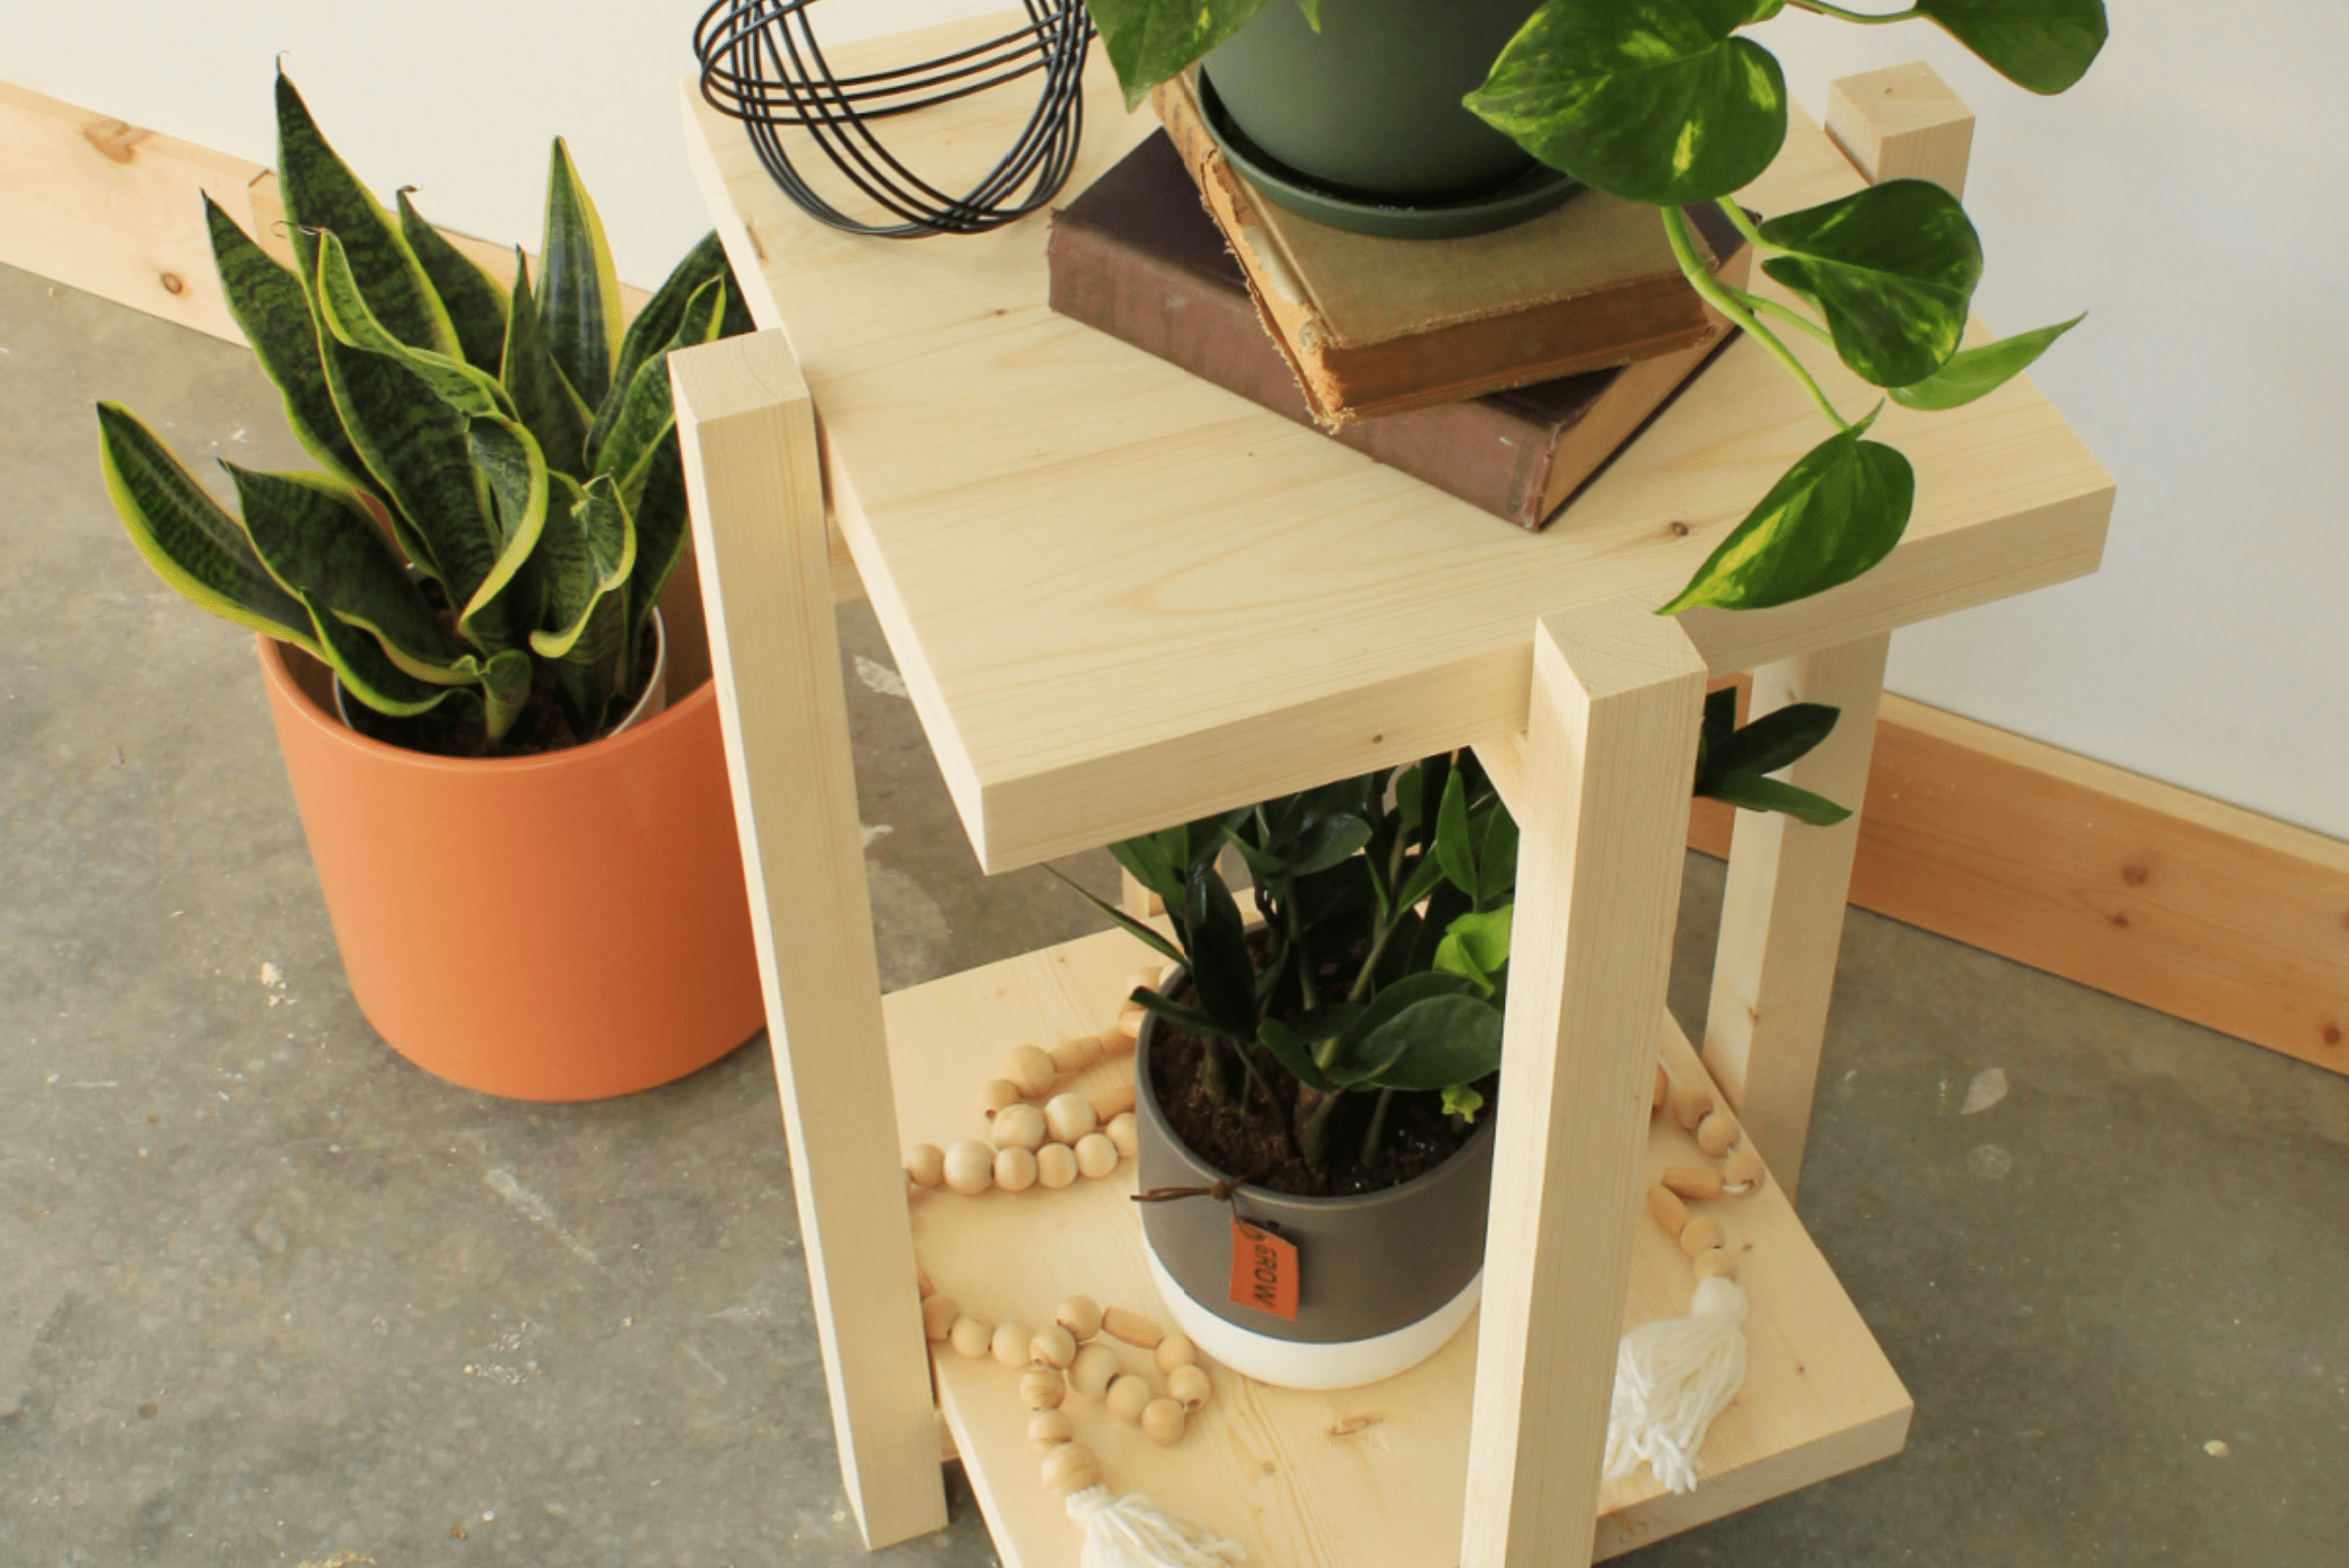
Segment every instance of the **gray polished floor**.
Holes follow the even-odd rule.
[[[276,753],[247,637],[179,603],[132,553],[100,490],[91,401],[121,399],[189,455],[302,467],[270,390],[239,350],[0,268],[0,1562],[6,1565],[513,1562],[596,1568],[864,1562],[838,1481],[769,1061],[762,1040],[678,1085],[617,1102],[561,1109],[498,1102],[430,1080],[384,1050],[351,1003]],[[2329,1568],[2349,1560],[2348,1081],[1863,914],[1848,925],[1802,1209],[1919,1405],[1909,1450],[1897,1459],[1649,1549],[1635,1562],[1763,1565],[2260,1563]],[[1041,872],[981,879],[863,606],[841,619],[884,975],[902,985],[1089,929],[1088,913]],[[1721,870],[1691,857],[1675,1007],[1698,1013]],[[876,1561],[981,1565],[995,1553],[959,1485],[951,1529]],[[1097,854],[1067,868],[1100,886],[1112,868]]]

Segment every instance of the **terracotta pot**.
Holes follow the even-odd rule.
[[[331,674],[304,652],[262,638],[259,651],[275,728],[351,986],[362,1011],[395,1051],[440,1078],[496,1095],[534,1101],[581,1101],[617,1095],[674,1081],[725,1055],[762,1028],[764,1014],[713,685],[706,682],[658,717],[584,747],[533,758],[480,761],[437,758],[389,746],[350,730],[331,712]]]

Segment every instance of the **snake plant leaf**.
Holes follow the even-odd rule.
[[[687,253],[629,325],[622,339],[611,382],[615,389],[630,389],[642,364],[672,345],[688,304],[704,284],[714,279],[723,279],[729,297],[737,291],[716,232],[710,232]],[[618,397],[607,394],[597,409],[585,443],[585,458],[592,463],[627,403],[625,392]],[[721,326],[718,336],[729,335]]]
[[[398,667],[371,630],[340,617],[321,601],[305,595],[302,599],[317,627],[319,654],[334,671],[349,695],[373,710],[395,717],[413,717],[434,708],[462,688],[425,681]]]
[[[629,583],[637,547],[630,518],[611,478],[598,475],[584,487],[571,505],[551,507],[535,555],[546,592],[546,617],[552,628],[532,632],[529,640],[533,651],[548,658],[568,657],[583,633],[596,604]]]
[[[584,443],[589,425],[589,412],[555,365],[539,316],[529,279],[528,259],[517,246],[515,279],[501,360],[501,379],[522,422],[530,428],[551,470],[576,478],[585,478]]]
[[[398,557],[351,486],[324,474],[261,473],[223,462],[236,486],[246,529],[261,562],[288,592],[375,636],[390,661],[407,674],[434,684],[458,684],[476,679],[478,667],[466,650],[444,630],[422,591],[409,580]]]
[[[1812,826],[1831,826],[1847,818],[1852,812],[1821,795],[1776,779],[1746,773],[1732,773],[1718,776],[1703,793],[1742,809],[1783,813]]]
[[[1239,29],[1261,9],[1265,0],[1087,0],[1094,22],[1119,83],[1129,113],[1140,106],[1152,86],[1172,78]]]
[[[1889,554],[1905,530],[1914,502],[1915,476],[1908,459],[1893,448],[1862,439],[1876,415],[1871,415],[1819,444],[1789,469],[1659,614],[1701,605],[1737,609],[1771,607],[1809,596],[1857,577]]]
[[[1831,735],[1840,718],[1840,709],[1825,704],[1800,702],[1783,706],[1708,744],[1703,766],[1708,778],[1699,782],[1698,793],[1706,793],[1705,785],[1710,779],[1731,774],[1762,775],[1777,772],[1806,756]]]
[[[401,343],[453,357],[462,351],[451,318],[412,250],[391,217],[327,142],[290,79],[281,70],[276,80],[280,182],[295,250],[304,278],[314,277],[315,235],[321,231],[336,234],[345,246],[354,278],[373,314]]]
[[[341,422],[393,512],[396,535],[414,563],[442,583],[452,604],[465,604],[495,562],[499,537],[485,489],[466,448],[464,417],[447,406],[424,382],[397,360],[344,344],[328,332],[318,338],[326,374]]]
[[[555,364],[590,408],[601,403],[611,383],[612,363],[622,339],[621,299],[614,265],[597,212],[575,170],[563,139],[557,138],[551,150],[538,301],[541,319]]]
[[[329,232],[316,239],[317,271],[313,294],[321,325],[342,345],[391,358],[404,366],[453,410],[467,416],[512,413],[511,405],[494,374],[469,364],[463,358],[412,348],[400,341],[372,313],[350,268],[347,252],[339,237]]]
[[[1839,355],[1852,370],[1880,387],[1907,386],[1928,378],[1957,351],[1983,262],[1978,238],[1958,200],[1932,181],[1899,179],[1871,186],[1836,200],[1770,219],[1760,228],[1765,241],[1787,252],[1763,262],[1768,275],[1817,302]]]
[[[316,322],[300,278],[266,253],[207,193],[204,198],[206,222],[217,271],[228,306],[263,371],[283,395],[289,427],[303,448],[327,469],[355,484],[365,484],[367,469],[342,428],[320,361]]]
[[[1364,1046],[1390,1059],[1373,1080],[1379,1087],[1410,1091],[1442,1090],[1474,1083],[1499,1069],[1504,1016],[1496,1006],[1471,996],[1453,995],[1426,998],[1403,1010],[1381,1029],[1378,1040]]]
[[[2087,71],[2106,41],[2108,28],[2104,0],[1917,0],[1916,12],[1932,19],[2002,75],[2028,90],[2042,95],[2060,94],[2075,84]]]
[[[643,630],[685,551],[690,524],[678,439],[673,428],[644,465],[644,480],[633,510],[636,541],[635,562],[629,587],[630,648],[640,646]]]
[[[492,741],[504,738],[518,719],[531,693],[535,671],[529,655],[521,650],[509,648],[494,654],[484,669],[481,691],[484,727]]]
[[[1904,406],[1925,411],[1941,411],[1958,407],[1987,395],[2027,369],[2057,339],[2085,319],[2085,313],[2068,321],[2019,334],[1955,353],[1932,374],[1912,384],[1887,389],[1891,400]]]
[[[498,530],[495,559],[458,613],[460,632],[480,646],[494,652],[520,648],[540,622],[545,595],[544,571],[536,559],[550,511],[552,477],[526,426],[491,415],[469,420],[466,435],[467,451],[487,491]]]
[[[318,650],[308,613],[265,569],[238,520],[220,506],[139,419],[119,405],[102,401],[95,406],[100,427],[102,468],[106,488],[132,542],[164,583],[198,606],[233,622],[317,653]]]
[[[594,459],[594,471],[619,478],[623,493],[633,498],[645,478],[642,468],[653,449],[674,429],[674,413],[666,360],[670,352],[715,339],[722,318],[726,286],[724,279],[712,276],[689,299],[669,340],[654,354],[640,364],[619,401],[623,404]]]
[[[1783,72],[1772,53],[1734,30],[1776,14],[1784,0],[1547,0],[1504,49],[1484,84],[1463,99],[1467,107],[1542,161],[1598,189],[1627,200],[1674,206],[1729,195],[1761,174],[1787,136],[1787,110]]]
[[[507,308],[507,291],[419,215],[405,187],[395,194],[399,228],[447,312],[466,363],[495,376],[501,362]]]

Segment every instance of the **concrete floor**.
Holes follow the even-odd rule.
[[[0,1565],[555,1562],[577,1567],[864,1562],[838,1482],[767,1052],[756,1042],[683,1084],[615,1103],[558,1109],[501,1103],[429,1079],[384,1050],[350,1001],[270,731],[248,638],[178,602],[127,546],[99,486],[90,401],[122,399],[187,454],[303,467],[268,387],[240,350],[15,272],[0,273]],[[1897,1459],[1651,1548],[1631,1562],[1678,1565],[2342,1563],[2349,1551],[2349,1256],[2338,1216],[2349,1184],[2349,1081],[1859,913],[1848,924],[1802,1210],[1919,1405],[1909,1450]],[[1086,912],[1041,873],[980,879],[867,613],[842,615],[863,803],[885,973],[902,984],[1088,929]],[[1675,1009],[1698,1017],[1721,869],[1691,857]],[[976,1565],[995,1555],[960,1485],[950,1529],[874,1562]],[[1966,1115],[1968,1088],[1995,1068],[2006,1096]],[[1106,884],[1106,856],[1074,868]]]

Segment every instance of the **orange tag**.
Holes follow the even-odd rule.
[[[1297,1317],[1300,1272],[1296,1244],[1264,1229],[1246,1224],[1235,1216],[1232,1219],[1230,1299],[1233,1304],[1266,1312],[1292,1322]]]

